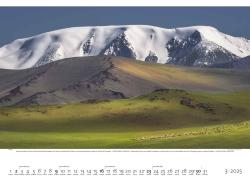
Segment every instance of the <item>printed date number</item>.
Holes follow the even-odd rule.
[[[242,174],[243,173],[242,169],[225,169],[225,174]]]

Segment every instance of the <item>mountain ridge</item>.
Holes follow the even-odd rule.
[[[46,104],[64,104],[82,102],[86,102],[90,100],[107,100],[128,98],[143,95],[159,89],[177,89],[191,91],[226,92],[231,91],[236,91],[250,88],[249,71],[243,71],[223,69],[204,69],[178,66],[147,63],[126,58],[110,56],[96,56],[92,57],[84,57],[64,59],[34,68],[19,70],[14,70],[0,69],[0,106],[26,105],[35,104],[41,105]]]
[[[44,33],[27,38],[15,40],[11,43],[0,48],[0,68],[13,69],[22,69],[34,67],[65,58],[90,56],[105,55],[110,55],[126,57],[149,62],[166,63],[170,63],[182,65],[197,66],[203,66],[229,62],[243,58],[250,55],[250,41],[246,39],[234,37],[224,34],[213,27],[205,26],[197,26],[168,29],[158,27],[142,25],[122,25],[120,26],[105,26],[83,27],[73,27]],[[174,55],[171,56],[168,48],[170,44],[175,50]],[[183,48],[185,48],[186,52],[183,54]],[[188,42],[189,46],[185,46]],[[183,60],[186,56],[188,58]],[[191,43],[195,41],[197,43]]]

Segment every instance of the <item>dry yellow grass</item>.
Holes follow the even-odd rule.
[[[220,86],[223,85],[228,85],[227,81],[217,77],[215,77],[212,75],[208,75],[208,73],[201,73],[193,70],[182,68],[173,67],[168,65],[164,65],[155,64],[152,68],[152,64],[148,64],[139,62],[132,62],[128,60],[114,60],[115,66],[122,71],[128,73],[132,75],[149,81],[154,82],[163,86],[169,86],[175,88],[180,88],[184,86],[186,86],[192,88],[196,86],[198,88],[196,89],[208,88],[212,88],[217,90],[221,88]]]

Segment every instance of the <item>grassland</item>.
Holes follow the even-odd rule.
[[[67,105],[34,106],[24,107],[4,107],[0,108],[0,148],[250,148],[250,91],[223,93],[187,92],[180,90],[163,90],[154,92],[148,95],[127,99],[108,101],[90,101],[82,103]]]
[[[113,60],[114,66],[119,69],[119,70],[139,78],[152,82],[159,85],[163,88],[177,88],[186,90],[207,91],[225,91],[246,90],[250,88],[250,82],[249,78],[250,72],[248,71],[233,70],[213,68],[196,68],[186,67],[167,65],[146,63],[140,61],[124,60]]]

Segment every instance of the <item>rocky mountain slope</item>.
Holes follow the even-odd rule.
[[[201,91],[231,91],[250,88],[249,71],[238,71],[222,69],[207,69],[179,67],[168,65],[154,64],[137,61],[126,58],[105,56],[99,56],[97,57],[83,57],[66,59],[43,65],[39,67],[21,70],[14,70],[0,69],[0,106],[40,104],[62,104],[80,102],[92,102],[96,100],[107,100],[133,97],[149,93],[156,90],[167,88],[180,89],[191,91],[197,90]]]

